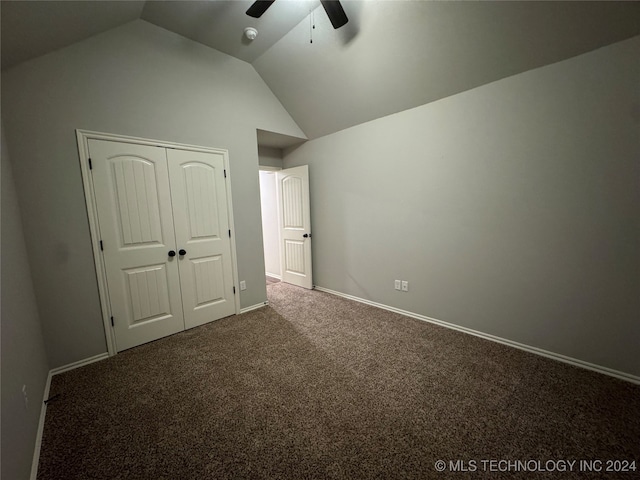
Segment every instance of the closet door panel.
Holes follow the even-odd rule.
[[[185,323],[186,328],[194,327],[235,313],[234,291],[231,254],[230,230],[223,155],[219,154],[167,149],[172,198],[173,212],[178,252],[183,252],[178,261],[183,300]]]
[[[166,153],[165,148],[112,141],[90,139],[88,143],[93,166],[92,173],[109,295],[117,351],[124,350],[185,329],[177,257],[170,257],[168,252],[175,249],[175,238]]]

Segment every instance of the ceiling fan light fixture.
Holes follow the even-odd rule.
[[[329,18],[334,29],[337,29],[348,23],[348,18],[339,0],[319,0]],[[249,8],[246,12],[247,15],[256,18],[260,18],[275,1],[276,0],[256,0]]]
[[[244,29],[244,33],[245,37],[251,41],[255,40],[256,36],[257,38],[258,33],[257,29],[256,29],[252,27],[247,27]]]

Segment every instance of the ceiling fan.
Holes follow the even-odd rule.
[[[321,0],[321,3],[327,14],[334,28],[337,29],[345,25],[348,21],[346,14],[339,0]],[[265,12],[274,2],[276,0],[256,0],[249,8],[246,12],[246,14],[254,18],[260,18]]]

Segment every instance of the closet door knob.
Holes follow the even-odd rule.
[[[176,254],[177,253],[173,250],[171,250],[168,252],[168,256],[170,257],[174,257]]]
[[[187,251],[186,253],[186,250],[182,249],[180,249],[178,253],[179,253],[180,256],[182,256],[186,255]]]

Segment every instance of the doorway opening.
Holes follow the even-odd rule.
[[[280,238],[278,220],[277,198],[276,185],[276,176],[275,172],[282,169],[279,167],[259,166],[259,173],[260,192],[263,235],[263,244],[265,263],[265,279],[267,286],[280,282],[282,279],[280,253]]]
[[[312,290],[312,241],[310,212],[309,175],[308,164],[295,167],[261,172],[261,195],[265,201],[262,206],[263,234],[265,253],[265,272],[271,278]]]
[[[312,241],[310,207],[309,176],[308,164],[284,169],[283,160],[283,150],[274,146],[260,145],[260,138],[265,136],[265,132],[258,131],[259,185],[261,204],[261,218],[263,230],[263,247],[265,263],[265,281],[267,286],[282,282],[308,289],[313,289],[312,274]],[[275,135],[282,142],[284,137],[279,134],[267,135],[267,140]]]

